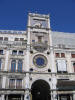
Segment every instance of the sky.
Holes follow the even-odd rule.
[[[23,31],[27,29],[27,24],[28,14],[29,12],[33,13],[37,13],[36,12],[40,14],[50,14],[50,22],[52,31],[68,32],[70,32],[75,33],[75,0],[0,0],[0,30],[23,30]]]

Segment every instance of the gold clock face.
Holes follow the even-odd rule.
[[[39,68],[42,68],[46,66],[47,64],[47,58],[44,56],[40,54],[39,54],[35,56],[34,55],[33,61],[34,65]]]

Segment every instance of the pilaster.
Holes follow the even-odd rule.
[[[4,71],[7,71],[8,70],[8,66],[9,56],[9,49],[6,50],[5,61],[5,66]]]
[[[75,93],[73,93],[73,100],[75,100]]]
[[[51,100],[57,100],[57,93],[56,88],[57,80],[55,75],[53,75],[51,80],[52,82],[52,87],[51,87],[53,91],[51,93]]]
[[[56,68],[55,64],[54,53],[53,48],[51,48],[50,51],[50,56],[51,60],[50,58],[51,66],[51,71],[52,73],[56,73]]]
[[[2,88],[4,89],[6,85],[6,76],[3,76],[2,83]]]
[[[4,95],[2,95],[1,98],[1,100],[5,100]]]
[[[70,52],[67,52],[66,54],[67,62],[67,66],[68,64],[67,69],[70,74],[71,72],[72,74],[73,70],[71,62],[71,56]]]

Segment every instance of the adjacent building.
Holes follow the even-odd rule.
[[[73,33],[56,32],[51,30],[50,23],[50,16],[48,15],[37,14],[33,13],[29,13],[28,15],[28,19],[27,30],[25,31],[5,30],[0,30],[0,100],[75,100],[75,34]]]

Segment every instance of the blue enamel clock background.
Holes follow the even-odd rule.
[[[34,55],[33,62],[36,67],[37,67],[41,68],[46,67],[47,63],[48,62],[46,57],[43,55],[39,54],[35,56]]]
[[[39,57],[36,59],[36,64],[39,66],[43,66],[45,62],[45,60],[43,58]]]

